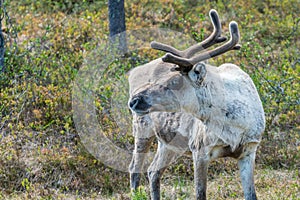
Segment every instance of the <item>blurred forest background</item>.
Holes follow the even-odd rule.
[[[72,84],[85,59],[86,54],[97,47],[99,39],[108,41],[109,35],[108,12],[108,2],[92,0],[9,0],[2,2],[1,13],[2,29],[6,47],[4,63],[0,72],[0,199],[130,199],[129,173],[119,172],[105,166],[88,152],[82,144],[74,125],[72,107]],[[172,29],[189,35],[196,41],[201,41],[209,35],[212,29],[208,15],[209,10],[213,8],[219,12],[224,34],[228,34],[228,23],[232,20],[239,22],[242,50],[229,53],[210,60],[213,64],[218,65],[227,62],[235,63],[250,75],[254,81],[262,99],[266,115],[267,127],[257,154],[255,175],[258,198],[263,199],[300,199],[300,83],[300,0],[254,0],[250,1],[226,0],[159,0],[125,0],[126,30],[154,27]],[[243,199],[236,163],[229,158],[212,162],[209,168],[208,193],[209,199]],[[168,169],[162,180],[162,199],[191,199],[193,195],[193,172],[191,158],[182,158]],[[111,98],[110,83],[108,79],[103,81],[100,92],[95,101],[99,112],[99,120],[112,125],[107,134],[116,144],[127,150],[132,150],[134,141],[131,133],[117,134],[108,113],[102,113]],[[132,68],[163,54],[149,50],[132,52],[116,62],[120,69],[117,73],[125,73]],[[142,181],[143,186],[134,199],[147,199],[148,187],[146,177]]]

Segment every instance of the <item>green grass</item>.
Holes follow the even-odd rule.
[[[72,94],[73,82],[89,52],[96,48],[97,42],[108,37],[107,1],[49,0],[33,1],[27,0],[23,1],[9,0],[6,7],[14,28],[6,21],[4,31],[13,43],[8,43],[5,62],[6,68],[0,77],[0,199],[129,199],[129,174],[108,168],[89,153],[81,142],[74,123],[72,108]],[[207,13],[212,7],[219,12],[224,33],[228,34],[227,26],[230,20],[238,21],[241,34],[242,50],[223,55],[209,61],[217,65],[228,61],[237,64],[252,77],[262,99],[266,115],[267,127],[257,154],[256,180],[257,192],[260,199],[299,199],[300,137],[300,98],[299,94],[300,54],[299,50],[300,42],[300,6],[297,0],[268,0],[264,1],[254,0],[250,2],[224,0],[220,1],[208,1],[202,5],[196,1],[148,1],[126,0],[126,24],[128,30],[152,27],[167,28],[188,34],[198,42],[210,33],[211,27]],[[107,136],[119,146],[129,150],[133,149],[133,139],[130,133],[114,134],[120,130],[110,113],[103,112],[109,108],[113,93],[111,83],[108,79],[110,74],[117,74],[116,80],[130,69],[159,56],[155,51],[141,50],[132,52],[123,59],[116,60],[107,71],[107,76],[101,81],[95,101],[99,122],[104,123]],[[212,199],[242,199],[241,187],[235,163],[221,160],[210,165],[208,195]],[[165,199],[190,199],[193,194],[192,180],[193,174],[191,159],[183,159],[168,169],[162,181],[162,194]],[[149,191],[147,181],[143,179],[144,188],[136,196],[144,197]],[[18,40],[14,45],[14,31],[18,31]]]

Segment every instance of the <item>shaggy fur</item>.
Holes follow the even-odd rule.
[[[203,63],[198,63],[186,74],[173,70],[176,65],[164,62],[160,59],[158,59],[132,70],[129,77],[130,93],[129,106],[137,118],[146,116],[150,119],[153,132],[159,139],[160,143],[158,151],[158,156],[161,160],[164,156],[160,154],[165,147],[174,150],[174,146],[181,148],[187,147],[192,152],[195,170],[195,186],[197,199],[206,199],[206,171],[209,161],[221,157],[230,156],[238,159],[241,173],[241,177],[244,191],[245,199],[256,199],[253,176],[255,153],[265,126],[264,112],[259,96],[253,83],[250,77],[238,67],[232,64],[224,64],[218,67],[211,66]],[[157,186],[151,181],[157,181],[161,175],[163,170],[156,163],[170,164],[167,161],[161,162],[157,157],[149,168],[150,182],[152,199],[159,199]],[[173,139],[177,135],[183,136],[177,141]],[[153,114],[156,112],[175,112],[170,114],[163,113]],[[194,117],[180,113],[176,112],[187,112]],[[159,175],[154,175],[156,171]],[[135,126],[141,126],[140,123]],[[168,144],[172,141],[172,145]]]

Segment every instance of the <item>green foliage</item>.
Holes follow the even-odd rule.
[[[27,192],[29,189],[30,191],[31,185],[28,179],[26,178],[24,178],[21,183],[21,184]]]
[[[37,1],[26,0],[22,1],[12,1],[12,4],[21,8],[24,8],[29,9],[34,12],[38,11],[39,12],[45,12],[49,13],[56,12],[63,12],[69,14],[74,13],[78,13],[84,11],[88,9],[91,11],[95,11],[100,8],[104,8],[106,6],[106,2],[104,1],[84,0],[45,0]]]
[[[148,195],[144,187],[140,186],[137,190],[132,192],[131,195],[131,199],[134,200],[146,200],[148,199]]]
[[[74,125],[72,109],[72,94],[73,81],[83,64],[86,53],[96,48],[100,41],[108,37],[107,1],[51,0],[33,1],[29,0],[21,1],[11,0],[6,2],[8,11],[19,33],[17,47],[8,45],[5,57],[6,70],[0,76],[0,199],[22,194],[21,199],[41,199],[86,197],[97,198],[99,194],[110,197],[119,192],[129,191],[129,182],[127,173],[116,172],[100,163],[84,149]],[[198,1],[147,1],[127,0],[126,5],[126,25],[129,30],[152,27],[168,28],[186,33],[197,41],[207,37],[211,31],[211,25],[207,13],[212,7],[218,11],[221,18],[224,34],[228,34],[228,22],[235,19],[239,24],[242,47],[240,51],[229,53],[209,61],[217,65],[227,62],[232,62],[238,65],[252,77],[261,97],[265,110],[267,125],[258,154],[257,161],[259,168],[289,169],[293,172],[300,168],[300,99],[299,92],[300,56],[299,48],[300,23],[299,16],[300,6],[297,0],[254,0],[250,2],[244,1],[207,1],[203,4]],[[118,86],[110,84],[114,81],[123,81],[122,87],[126,88],[126,73],[132,68],[158,57],[156,51],[138,50],[114,61],[107,69],[106,76],[100,81],[96,91],[95,103],[99,122],[105,125],[106,134],[117,145],[130,151],[133,147],[133,137],[117,125],[116,114],[126,116],[130,115],[126,107],[110,113],[112,98],[117,102],[124,102],[128,94],[116,93]],[[184,179],[191,179],[193,172],[191,160],[181,159],[177,164],[168,169],[170,173],[184,177],[171,185],[182,199],[191,197],[185,188],[188,184]],[[290,184],[286,187],[280,183],[280,188],[289,188],[285,191],[274,188],[274,198],[282,199],[284,193],[292,199],[297,197],[297,182],[295,178],[300,175],[296,174],[286,179]],[[210,164],[209,177],[229,177],[226,173],[232,169],[236,169],[235,165],[219,161]],[[221,180],[212,186],[218,194],[212,199],[240,198],[241,194],[238,185],[229,193],[224,193],[225,182]],[[278,180],[269,172],[258,177],[258,185],[265,194],[261,199],[268,199],[268,192],[264,186],[273,187]],[[141,188],[131,197],[137,199],[147,199],[148,195],[145,188]],[[130,127],[130,118],[119,118]],[[172,189],[163,191],[167,197]]]

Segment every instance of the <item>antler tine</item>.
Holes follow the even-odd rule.
[[[199,62],[222,54],[228,51],[240,49],[240,45],[238,44],[240,37],[239,31],[238,29],[238,25],[236,22],[232,21],[229,25],[230,33],[230,40],[226,43],[212,50],[205,52],[204,52],[189,59],[176,56],[172,54],[168,53],[161,59],[165,62],[173,63],[179,65],[178,71],[179,70],[185,72],[187,72],[192,69],[193,65]]]
[[[219,18],[218,14],[216,10],[212,9],[209,14],[213,25],[213,33],[206,39],[200,43],[198,44],[196,44],[190,47],[186,50],[186,58],[190,58],[191,57],[200,51],[209,47],[217,43],[224,42],[228,38],[221,36],[222,32],[221,24]]]
[[[177,49],[169,45],[161,43],[155,41],[151,42],[151,48],[163,51],[174,54],[174,55],[185,58],[189,58],[191,57],[200,51],[205,49],[217,43],[224,42],[226,39],[226,37],[221,36],[222,31],[221,29],[221,25],[218,14],[216,10],[212,9],[209,13],[214,29],[211,35],[206,39],[200,43],[192,46],[183,51]]]
[[[154,41],[153,40],[150,44],[151,48],[162,51],[168,52],[180,57],[184,57],[184,51],[179,50],[169,45]]]

